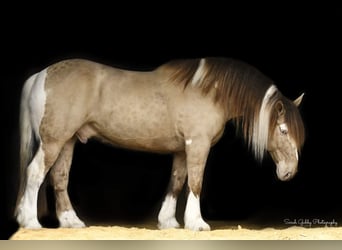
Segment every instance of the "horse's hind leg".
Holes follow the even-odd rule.
[[[26,170],[26,183],[24,191],[22,196],[18,204],[16,215],[17,220],[21,227],[28,228],[41,228],[37,215],[37,202],[39,189],[47,173],[59,154],[59,148],[57,144],[43,145],[41,142],[35,155]]]
[[[62,149],[57,160],[53,166],[50,173],[51,178],[54,189],[56,200],[56,211],[58,219],[60,223],[60,227],[67,227],[74,228],[85,227],[85,225],[77,216],[72,206],[67,190],[70,169],[73,153],[76,138],[73,138],[67,142]]]
[[[167,194],[162,204],[158,217],[158,228],[161,229],[174,228],[178,228],[179,224],[176,219],[176,210],[177,200],[178,196],[182,189],[187,175],[186,166],[186,161],[185,152],[179,152],[174,155],[171,177],[170,182],[168,187]]]

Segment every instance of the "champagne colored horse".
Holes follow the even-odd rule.
[[[77,216],[70,201],[67,191],[68,180],[74,146],[78,140],[83,143],[92,138],[123,148],[161,153],[172,153],[174,157],[171,177],[167,192],[158,216],[158,225],[159,229],[180,227],[175,217],[177,198],[187,179],[188,193],[184,216],[185,228],[193,230],[210,230],[210,226],[202,218],[200,208],[200,197],[203,175],[209,150],[221,137],[227,121],[233,120],[241,131],[246,141],[257,160],[261,161],[268,150],[275,163],[277,175],[280,180],[290,180],[297,172],[298,154],[304,142],[304,127],[298,108],[303,95],[292,101],[283,96],[271,80],[253,67],[241,61],[223,58],[205,58],[171,61],[151,71],[132,71],[120,69],[81,59],[65,60],[52,65],[33,75],[26,81],[22,92],[20,122],[21,128],[21,186],[19,191],[16,212],[16,218],[22,228],[41,228],[37,215],[37,200],[39,188],[49,170],[55,192],[57,216],[61,227],[84,227],[85,225]]]

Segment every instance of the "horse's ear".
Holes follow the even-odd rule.
[[[303,92],[298,98],[293,101],[294,105],[295,104],[298,108],[301,103],[304,95],[304,94]]]
[[[285,110],[284,105],[282,101],[278,101],[275,106],[276,112],[277,110],[278,117],[281,117],[285,115]]]

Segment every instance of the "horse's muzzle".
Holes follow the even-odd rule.
[[[276,164],[277,166],[277,176],[279,180],[284,181],[288,181],[290,180],[296,175],[297,171],[297,162],[293,163],[290,163],[280,162]]]

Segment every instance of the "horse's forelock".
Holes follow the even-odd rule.
[[[261,161],[263,158],[267,148],[268,139],[270,127],[272,127],[271,118],[274,105],[277,99],[275,94],[278,92],[277,88],[272,84],[267,90],[262,100],[259,112],[256,112],[253,121],[252,130],[249,136],[249,143],[255,156],[257,160]]]

